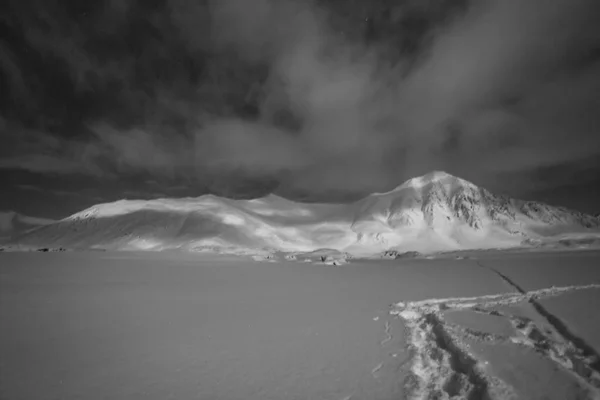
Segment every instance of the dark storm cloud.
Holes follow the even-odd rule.
[[[439,168],[500,190],[522,191],[534,184],[538,190],[563,185],[566,178],[540,181],[538,171],[560,165],[587,171],[599,168],[591,161],[600,155],[600,65],[593,59],[600,42],[597,25],[600,9],[594,0],[487,0],[453,8],[450,1],[406,2],[254,0],[111,1],[90,5],[74,2],[73,6],[42,0],[10,3],[14,13],[3,21],[9,27],[10,39],[0,43],[0,65],[9,92],[1,128],[6,145],[0,154],[0,167],[33,171],[111,177],[142,173],[159,178],[217,181],[239,174],[283,180],[282,190],[312,192],[339,191],[360,192],[387,189],[410,176]]]

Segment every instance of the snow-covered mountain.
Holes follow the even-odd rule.
[[[372,194],[352,204],[311,204],[294,202],[274,195],[252,200],[234,200],[208,195],[195,198],[140,200],[124,200],[94,206],[55,223],[25,234],[18,238],[19,244],[50,247],[158,250],[175,248],[196,251],[208,249],[231,249],[253,251],[268,249],[290,252],[307,251],[328,248],[360,255],[377,253],[387,250],[432,252],[444,250],[515,247],[566,234],[597,234],[600,230],[600,219],[574,211],[535,202],[527,202],[496,195],[469,182],[443,172],[436,171],[407,181],[389,192]]]
[[[19,235],[37,228],[43,226],[56,222],[56,221],[48,219],[26,216],[13,211],[0,211],[0,239],[5,239]]]
[[[368,243],[379,241],[383,247],[401,250],[429,251],[433,249],[457,249],[513,247],[564,234],[597,232],[600,225],[600,219],[574,211],[537,202],[523,201],[496,195],[469,182],[440,171],[435,171],[426,175],[411,179],[389,192],[374,194],[360,201],[363,205],[352,224],[353,229],[361,235],[361,239]]]

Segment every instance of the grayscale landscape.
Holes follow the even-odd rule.
[[[4,214],[4,243],[0,254],[2,399],[62,398],[234,399],[600,399],[600,302],[600,219],[573,210],[499,196],[445,172],[436,171],[411,179],[389,192],[373,194],[350,204],[299,203],[273,195],[251,200],[234,200],[211,195],[194,198],[120,201],[96,205],[58,221],[26,217],[13,212]]]
[[[0,400],[600,400],[600,0],[4,0],[0,6]]]
[[[8,399],[57,398],[341,399],[600,399],[600,316],[594,311],[600,303],[600,219],[571,210],[499,196],[439,170],[407,181],[395,189],[346,204],[299,203],[273,195],[248,201],[213,197],[127,201],[99,204],[56,222],[6,213],[4,245],[0,260],[2,299],[0,344],[2,364],[3,397]]]

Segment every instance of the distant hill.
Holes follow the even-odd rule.
[[[34,229],[56,222],[56,221],[48,219],[26,216],[13,211],[0,211],[0,240],[4,239],[5,240],[21,235]]]

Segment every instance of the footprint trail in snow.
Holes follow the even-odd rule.
[[[582,389],[585,398],[600,399],[600,359],[590,346],[569,332],[561,321],[544,309],[537,300],[581,290],[600,289],[600,284],[548,288],[526,292],[497,271],[492,270],[518,292],[470,297],[436,298],[419,301],[397,303],[390,312],[404,321],[407,331],[407,340],[410,353],[410,369],[406,383],[407,399],[503,399],[520,398],[513,387],[491,373],[486,360],[478,356],[472,348],[471,343],[483,343],[493,345],[503,344],[532,350],[551,362],[575,380]],[[461,310],[503,318],[512,325],[512,334],[498,334],[464,327],[445,320],[445,315],[449,312]],[[518,305],[528,302],[539,316],[534,319],[544,321],[543,326],[539,326],[531,319],[501,311],[502,307]]]

